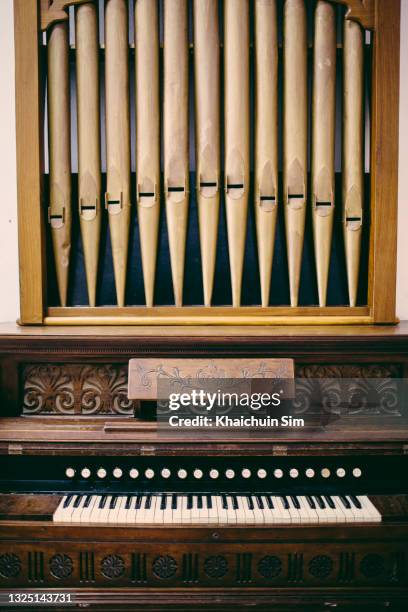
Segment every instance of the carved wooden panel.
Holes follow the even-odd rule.
[[[296,389],[295,410],[297,414],[310,412],[316,404],[323,405],[325,412],[333,415],[344,416],[358,416],[379,415],[402,416],[397,378],[403,377],[400,364],[326,364],[311,364],[309,365],[299,365],[296,369]]]
[[[123,364],[31,364],[25,366],[23,370],[23,414],[30,415],[44,414],[93,416],[107,414],[112,415],[133,416],[136,404],[128,399],[127,392],[127,366]]]
[[[152,400],[157,398],[157,390],[158,378],[166,378],[174,388],[184,379],[202,379],[211,378],[215,379],[254,378],[276,378],[289,379],[294,377],[293,359],[271,359],[267,358],[261,359],[215,359],[211,360],[205,359],[156,359],[131,359],[129,363],[129,398]]]
[[[361,544],[328,542],[323,545],[294,543],[247,545],[244,552],[239,544],[230,544],[227,549],[223,544],[207,545],[203,544],[177,545],[122,543],[121,546],[106,543],[92,550],[92,544],[87,545],[70,543],[43,543],[38,545],[20,544],[10,547],[9,543],[3,543],[0,547],[0,587],[15,586],[27,586],[34,583],[49,587],[101,586],[124,587],[180,587],[188,585],[211,587],[252,588],[317,586],[358,587],[377,586],[402,587],[407,585],[406,549],[403,544]]]

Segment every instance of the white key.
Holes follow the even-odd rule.
[[[120,521],[118,519],[120,511],[122,507],[126,502],[127,498],[123,496],[119,496],[116,500],[116,503],[115,508],[111,509],[111,510],[108,517],[108,523],[112,524],[116,524]]]
[[[80,523],[80,517],[82,513],[85,502],[87,498],[87,495],[83,495],[80,502],[79,507],[78,505],[76,509],[75,507],[71,515],[70,520],[71,523]]]
[[[203,507],[199,508],[198,515],[198,522],[201,524],[207,524],[209,521],[209,517],[207,505],[207,496],[205,495],[201,495],[201,502],[202,506]]]
[[[273,504],[273,508],[269,509],[270,520],[274,523],[287,523],[291,522],[290,515],[286,510],[284,515],[282,509],[282,503],[280,498],[278,502],[276,497],[270,496]]]
[[[112,495],[108,495],[110,496],[107,496],[104,508],[100,509],[98,514],[95,518],[95,522],[100,523],[105,523],[105,525],[108,521],[108,517],[110,512],[110,503],[112,499]]]
[[[68,497],[67,495],[64,495],[61,500],[59,504],[54,512],[53,517],[53,521],[56,522],[61,522],[61,518],[62,512],[64,508],[64,505]]]
[[[285,508],[282,500],[280,496],[278,496],[273,498],[273,501],[276,508],[279,513],[279,518],[280,522],[285,523],[292,523],[292,516],[289,510]]]
[[[301,506],[301,522],[306,522],[310,524],[318,523],[318,516],[315,510],[311,508],[305,496],[298,496],[298,499]],[[305,520],[302,518],[305,517]]]
[[[144,520],[146,510],[145,509],[145,504],[147,499],[147,495],[143,495],[141,499],[140,506],[137,510],[135,506],[135,523],[138,524],[144,524],[145,522],[145,518]]]
[[[173,524],[182,524],[182,514],[183,500],[183,496],[177,495],[177,506],[174,510],[173,508],[172,514]]]
[[[84,507],[80,515],[79,520],[80,524],[90,522],[92,513],[96,502],[100,500],[100,496],[92,496],[90,501],[87,507]]]
[[[264,519],[263,510],[259,508],[258,503],[256,497],[252,494],[251,498],[253,505],[253,509],[252,511],[254,516],[254,520],[255,524],[264,524]],[[248,506],[249,508],[249,503]]]
[[[275,517],[271,508],[269,508],[267,496],[263,495],[261,497],[264,507],[263,512],[262,510],[264,517],[264,523],[270,525],[268,524],[273,524],[275,521]]]
[[[117,518],[117,524],[126,524],[127,522],[127,517],[129,509],[125,507],[127,502],[128,496],[123,496],[125,497],[121,497],[120,507],[119,508]]]
[[[364,522],[372,522],[371,514],[371,510],[367,509],[364,503],[361,503],[361,501],[358,497],[356,501],[360,502],[361,508],[356,508],[355,504],[354,503],[351,499],[349,495],[348,498],[349,499],[352,506],[353,512],[357,518],[357,521]]]
[[[147,524],[152,524],[154,523],[154,519],[156,508],[157,503],[160,503],[159,497],[155,495],[151,495],[151,501],[150,508],[146,508],[144,514],[144,523]]]
[[[253,511],[249,508],[248,500],[246,496],[239,496],[238,499],[240,506],[242,510],[242,520],[244,524],[253,524],[255,523],[255,519]]]
[[[198,497],[197,495],[193,495],[193,505],[191,511],[191,520],[192,524],[197,524],[199,523],[199,519],[200,513],[198,506]]]
[[[380,513],[371,501],[368,496],[357,496],[358,499],[365,509],[370,520],[374,522],[380,522],[382,521],[382,517]]]
[[[173,514],[172,505],[173,497],[171,494],[167,496],[167,501],[166,508],[163,512],[163,523],[166,524],[173,524]]]
[[[300,510],[296,508],[293,501],[290,496],[286,496],[286,498],[289,504],[289,510],[291,518],[291,522],[295,524],[298,524],[302,522],[301,519],[301,515]]]
[[[126,514],[126,524],[131,525],[133,525],[138,522],[138,515],[140,511],[140,508],[136,508],[136,504],[138,496],[136,494],[132,499],[131,504],[130,502],[130,507]]]
[[[314,497],[316,505],[316,510],[319,516],[319,522],[332,523],[336,523],[338,519],[338,515],[335,509],[330,508],[326,499],[321,495],[325,505],[325,509],[321,509],[316,498]]]
[[[182,515],[181,519],[183,524],[191,524],[191,509],[188,508],[188,498],[187,496],[183,496],[182,501]]]
[[[237,524],[241,525],[245,525],[247,523],[246,518],[246,516],[244,508],[243,500],[242,496],[237,495],[236,498],[238,506],[238,509],[235,510],[236,514]]]
[[[211,524],[217,524],[220,522],[219,521],[217,499],[217,497],[215,496],[210,496],[211,503],[211,507],[210,508],[207,502],[208,514],[208,522]]]
[[[164,509],[161,508],[162,500],[162,496],[160,495],[161,496],[157,496],[155,507],[155,514],[154,512],[153,522],[156,524],[163,524],[164,522]]]
[[[222,504],[222,500],[220,496],[216,496],[216,500],[218,515],[219,524],[227,524],[228,522],[227,511],[223,508]]]
[[[236,512],[234,508],[233,500],[231,496],[227,495],[226,497],[227,507],[228,505],[227,514],[227,523],[230,524],[235,524],[237,523],[237,519]]]
[[[364,513],[360,510],[354,506],[354,505],[350,499],[351,498],[347,495],[348,496],[343,496],[348,500],[351,507],[350,509],[353,515],[355,523],[356,522],[361,522],[365,519],[363,519]]]
[[[343,518],[341,522],[345,522],[347,523],[351,522],[355,522],[355,516],[351,508],[346,508],[343,503],[339,496],[331,496],[336,506],[336,509],[343,514]]]
[[[69,504],[66,508],[62,508],[60,519],[60,521],[65,523],[69,523],[71,522],[71,518],[74,511],[75,510],[74,505],[75,502],[79,496],[77,495],[73,495],[71,500]]]

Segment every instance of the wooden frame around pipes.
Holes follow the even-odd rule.
[[[373,32],[373,41],[371,141],[371,217],[368,292],[368,307],[237,307],[106,307],[90,308],[84,307],[48,308],[46,298],[45,233],[44,227],[42,177],[42,111],[40,101],[41,72],[40,49],[40,33],[53,22],[68,19],[67,7],[87,0],[14,0],[15,20],[17,163],[18,179],[18,203],[20,258],[20,324],[120,324],[169,325],[173,324],[196,325],[334,324],[395,323],[397,216],[398,185],[397,181],[398,155],[400,0],[331,0],[348,6],[348,18],[356,20]]]

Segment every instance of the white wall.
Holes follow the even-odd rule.
[[[13,22],[13,0],[0,0],[0,76],[1,80],[0,93],[0,222],[0,321],[11,320],[16,320],[19,312],[18,262],[17,229],[16,158],[15,143],[14,55]]]
[[[14,82],[13,0],[0,0],[0,75],[1,79],[0,94],[0,202],[0,321],[16,320],[19,311],[18,271],[17,225],[16,184],[15,139]],[[408,319],[408,109],[408,0],[401,0],[402,7],[401,58],[401,86],[399,187],[398,273],[397,294],[397,314],[402,319]]]

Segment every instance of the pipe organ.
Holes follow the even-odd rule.
[[[46,162],[41,182],[40,238],[34,260],[27,255],[27,265],[39,268],[30,280],[41,288],[37,317],[49,324],[68,323],[187,324],[364,323],[395,321],[393,301],[386,300],[377,282],[384,281],[394,294],[395,265],[383,269],[379,258],[385,244],[395,244],[395,214],[380,185],[396,178],[384,175],[377,157],[378,143],[387,141],[380,80],[382,27],[373,19],[373,1],[363,11],[357,2],[318,0],[236,0],[180,1],[113,0],[83,1],[44,0],[40,3],[43,33],[38,66],[47,87],[38,87],[39,112],[45,114],[45,129],[40,135]]]
[[[400,0],[14,0],[19,243],[21,296],[19,325],[0,324],[0,607],[8,593],[23,589],[75,595],[74,605],[96,610],[191,610],[276,609],[403,610],[408,602],[408,521],[406,376],[408,371],[408,326],[395,313]],[[280,407],[269,405],[262,430],[232,425],[211,430],[163,428],[163,415],[177,409],[162,402],[162,388],[184,395],[198,381],[252,391],[286,381],[293,395]],[[203,418],[192,399],[185,421]],[[289,405],[284,428],[271,425]]]

